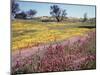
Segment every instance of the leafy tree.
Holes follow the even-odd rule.
[[[84,13],[83,23],[84,22],[88,21],[87,20],[87,13]]]
[[[15,18],[20,19],[26,19],[27,15],[23,10],[21,13],[17,13],[15,16]]]
[[[67,15],[66,10],[61,9],[58,5],[52,5],[54,6],[50,6],[50,14],[56,18],[57,22],[59,22],[63,20],[66,15]]]
[[[30,9],[28,12],[28,15],[32,18],[37,12],[38,11],[34,10]]]
[[[19,8],[19,4],[14,1],[16,0],[11,0],[11,12],[13,16],[20,10]]]

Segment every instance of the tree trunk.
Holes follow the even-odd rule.
[[[60,21],[59,17],[56,17],[58,23],[59,21],[60,23]]]

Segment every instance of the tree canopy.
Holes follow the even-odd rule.
[[[62,21],[67,14],[65,9],[61,9],[58,5],[52,5],[54,6],[50,6],[50,14],[56,18],[57,22],[58,22]]]

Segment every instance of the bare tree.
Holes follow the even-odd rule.
[[[87,20],[87,13],[84,13],[83,22],[86,22]]]
[[[66,10],[62,10],[62,14],[61,19],[62,21],[66,15],[67,15]]]
[[[62,10],[58,5],[54,5],[50,7],[50,14],[56,18],[57,22],[58,22],[62,21],[65,16],[67,15],[66,10]]]

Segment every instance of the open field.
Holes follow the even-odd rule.
[[[21,74],[37,73],[48,72],[54,72],[67,71],[86,70],[96,69],[96,6],[94,5],[80,5],[76,4],[50,3],[40,2],[36,2],[22,1],[12,0],[11,3],[11,25],[11,53],[12,51],[11,60],[11,69],[12,75]]]
[[[90,27],[94,26],[93,25],[89,25],[88,23],[82,23],[84,24],[80,23],[54,23],[56,22],[51,23],[37,22],[33,22],[32,24],[32,21],[26,21],[22,20],[22,21],[17,20],[13,22],[12,23],[12,38],[13,36],[12,41],[12,50],[14,51],[21,48],[25,48],[35,46],[42,45],[40,44],[54,43],[56,41],[62,41],[67,39],[71,37],[78,36],[85,36],[85,33],[89,31],[90,30],[95,30],[95,28],[91,29],[87,27],[91,26]]]
[[[41,22],[29,20],[13,20],[12,23],[12,66],[13,74],[18,73],[24,73],[43,72],[59,71],[72,70],[80,70],[91,69],[95,69],[96,67],[96,49],[95,42],[96,44],[95,31],[95,23],[84,23],[78,22],[74,23],[62,22],[56,23],[58,22]]]

